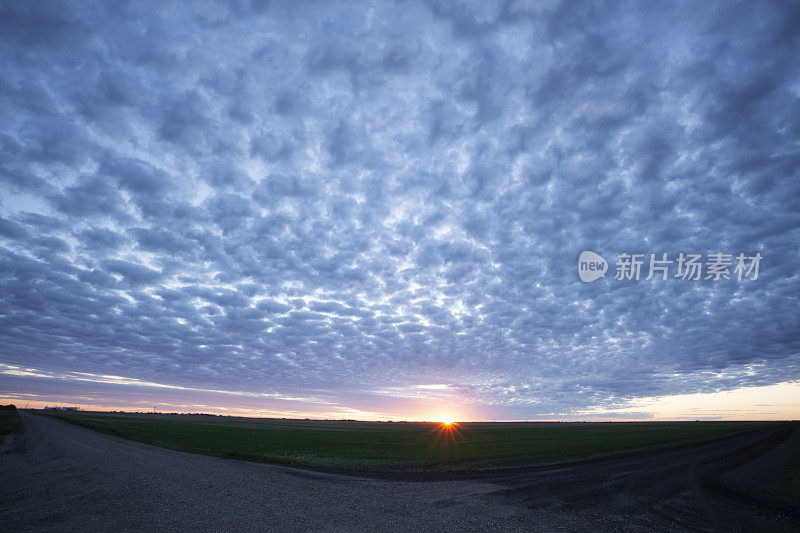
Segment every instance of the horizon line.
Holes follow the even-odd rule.
[[[442,424],[442,421],[429,419],[411,420],[398,419],[376,420],[371,420],[351,418],[277,417],[273,416],[263,417],[229,414],[220,414],[201,412],[151,411],[103,410],[84,410],[77,406],[77,411],[70,411],[54,406],[52,410],[63,412],[139,414],[189,416],[206,416],[250,419],[255,420],[275,420],[298,421],[333,422],[389,423],[421,423]],[[712,419],[704,418],[663,418],[659,419],[605,419],[601,420],[583,419],[504,419],[482,420],[455,420],[454,424],[509,423],[655,423],[683,422],[687,423],[696,422],[726,422],[747,423],[762,422],[766,423],[775,422],[797,422],[798,419],[783,418],[769,419],[726,419],[716,418]],[[45,407],[37,408],[16,407],[21,411],[42,411],[49,410]]]

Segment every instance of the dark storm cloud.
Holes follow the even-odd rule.
[[[532,418],[649,396],[771,384],[800,378],[798,300],[800,82],[798,5],[787,3],[425,3],[326,6],[289,3],[120,4],[77,2],[6,4],[2,9],[0,165],[0,299],[0,362],[56,373],[93,372],[200,389],[305,395],[362,410],[381,403],[376,397],[422,398],[432,390],[413,387],[437,382],[492,417]],[[582,284],[575,273],[576,256],[586,248],[612,258],[619,253],[762,253],[764,261],[758,281],[613,281]]]

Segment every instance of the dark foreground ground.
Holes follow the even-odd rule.
[[[22,413],[23,432],[5,440],[0,451],[0,530],[281,530],[556,530],[627,530],[800,531],[800,499],[782,492],[791,473],[800,473],[800,426],[796,423],[778,424],[706,442],[680,445],[575,463],[478,474],[441,474],[451,479],[429,475],[424,479],[393,474],[385,478],[341,475],[183,453],[103,435],[58,420]]]

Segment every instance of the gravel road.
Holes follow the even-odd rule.
[[[385,479],[325,473],[272,465],[236,461],[172,451],[96,433],[58,420],[22,413],[24,432],[6,441],[0,451],[0,530],[106,531],[175,530],[361,531],[524,530],[746,530],[797,531],[800,527],[800,500],[775,492],[776,484],[785,483],[787,472],[800,466],[800,424],[788,423],[711,441],[570,464],[444,480]]]

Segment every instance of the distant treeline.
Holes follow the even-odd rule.
[[[0,405],[0,410],[17,410],[16,406],[14,404],[11,404],[7,405]]]

